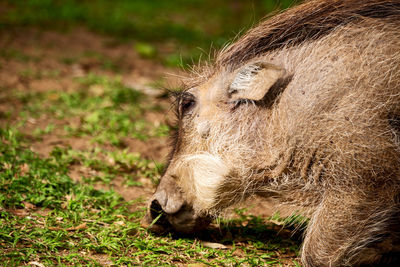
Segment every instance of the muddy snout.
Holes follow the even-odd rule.
[[[209,218],[196,215],[192,207],[188,205],[181,190],[172,177],[167,176],[162,178],[160,183],[156,191],[150,200],[147,213],[145,217],[142,221],[142,226],[147,228],[151,231],[159,234],[171,231],[188,234],[204,229],[211,221]]]

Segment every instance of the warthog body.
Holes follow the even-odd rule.
[[[255,194],[278,199],[284,204],[299,207],[310,218],[301,251],[303,264],[307,266],[340,266],[384,263],[388,260],[399,261],[400,129],[400,0],[321,0],[307,2],[269,19],[253,29],[218,55],[213,66],[204,69],[178,97],[177,104],[178,127],[168,166],[150,203],[149,220],[163,214],[153,228],[170,228],[184,233],[203,228],[209,219],[227,207]]]

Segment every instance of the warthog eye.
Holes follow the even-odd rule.
[[[195,97],[191,94],[187,92],[183,92],[179,97],[179,103],[178,110],[180,115],[182,116],[184,115],[194,107],[196,102],[195,101]]]

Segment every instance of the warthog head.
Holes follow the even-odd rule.
[[[263,22],[220,53],[212,67],[204,68],[176,98],[176,111],[178,124],[167,168],[155,193],[150,201],[147,220],[153,231],[173,230],[188,233],[200,230],[225,208],[256,194],[266,197],[273,197],[288,205],[294,205],[310,217],[301,252],[303,264],[310,266],[334,266],[382,263],[391,255],[398,256],[396,245],[399,244],[400,142],[400,2],[393,0],[316,0],[307,2]]]
[[[167,225],[178,231],[185,232],[192,232],[207,225],[209,218],[216,214],[223,209],[241,200],[254,193],[265,181],[264,177],[267,171],[264,159],[267,155],[261,138],[266,132],[265,116],[268,116],[268,110],[291,79],[282,68],[257,60],[234,72],[227,71],[210,79],[205,83],[180,93],[177,99],[177,111],[179,122],[179,130],[175,137],[174,147],[169,165],[154,195],[150,205],[151,219],[157,217],[161,212],[164,216],[161,224]]]

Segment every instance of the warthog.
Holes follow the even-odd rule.
[[[305,233],[301,251],[302,262],[306,266],[351,266],[367,264],[383,264],[399,260],[400,208],[400,0],[317,0],[309,1],[266,20],[219,53],[212,66],[203,68],[177,97],[176,109],[178,125],[166,170],[154,195],[150,201],[149,221],[161,215],[151,229],[168,229],[188,233],[204,228],[211,218],[227,207],[255,194],[277,199],[284,204],[298,208],[310,219]]]

